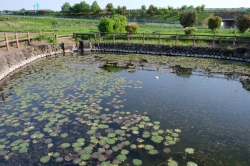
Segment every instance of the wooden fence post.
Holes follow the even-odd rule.
[[[196,34],[194,34],[193,46],[195,46]]]
[[[113,44],[115,44],[115,33],[113,31]]]
[[[143,31],[143,44],[145,44],[145,33]]]
[[[39,33],[40,36],[42,34],[40,30]]]
[[[215,41],[215,37],[216,35],[214,33],[212,44],[213,49],[214,47]]]
[[[176,36],[175,45],[176,47],[178,43],[178,34],[176,32]]]
[[[128,43],[130,43],[130,35],[129,37],[130,33],[128,31],[127,36]]]
[[[30,43],[30,34],[31,33],[27,32],[28,42],[29,45]]]
[[[158,42],[160,45],[161,41],[161,34],[159,32],[159,38]]]
[[[236,40],[236,35],[234,35],[233,47],[235,48]]]
[[[9,47],[8,36],[7,34],[4,34],[6,43],[6,47],[7,51],[9,51]]]
[[[15,33],[15,36],[17,48],[19,48],[19,46],[18,35],[19,34]]]
[[[100,44],[100,39],[101,41],[100,37],[101,39],[100,35],[100,31],[98,34],[98,39]]]

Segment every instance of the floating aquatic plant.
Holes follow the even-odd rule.
[[[142,160],[137,159],[133,159],[132,161],[135,166],[139,166],[142,165]]]
[[[186,148],[185,151],[186,152],[189,154],[194,154],[194,149],[192,148]]]
[[[167,162],[168,166],[178,166],[178,163],[177,162],[172,160],[173,161],[169,161],[168,164]]]
[[[124,155],[121,154],[117,156],[117,159],[121,161],[124,161],[128,158]]]
[[[68,143],[63,143],[63,145],[62,143],[60,147],[65,148],[71,147],[70,146],[70,144]]]
[[[45,163],[47,163],[50,159],[50,157],[49,156],[45,156],[41,158],[40,157],[40,162]]]
[[[155,142],[156,143],[160,143],[165,139],[161,136],[155,135],[151,137],[151,140]]]

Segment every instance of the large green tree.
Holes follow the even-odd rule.
[[[115,32],[121,32],[125,31],[125,27],[127,24],[127,18],[124,16],[117,14],[111,17],[114,21],[114,28],[113,28]]]
[[[193,11],[189,11],[181,13],[179,20],[181,25],[185,28],[188,27],[193,27],[195,24],[197,20],[197,12]]]
[[[82,2],[74,4],[70,9],[70,12],[73,13],[78,14],[82,13],[86,13],[90,12],[90,5],[88,4],[84,1],[82,1]]]
[[[114,7],[112,3],[108,3],[106,6],[106,10],[110,12],[111,12],[111,11]]]
[[[99,31],[105,33],[110,33],[114,31],[113,26],[114,28],[114,20],[110,18],[101,18],[101,19],[98,26]]]
[[[116,10],[116,13],[121,15],[125,15],[127,10],[126,6],[120,7],[122,6],[118,6]]]
[[[158,8],[152,4],[149,6],[147,13],[148,11],[148,15],[149,14],[153,15],[157,13]]]
[[[208,28],[214,31],[215,30],[219,28],[220,28],[222,20],[222,18],[218,16],[214,16],[210,18],[209,17],[208,24]]]
[[[91,6],[91,12],[95,13],[96,14],[100,12],[101,10],[100,6],[98,5],[97,1],[94,1]]]
[[[70,11],[71,6],[69,2],[65,2],[63,5],[62,7],[61,5],[61,12],[66,13]]]
[[[142,14],[145,14],[147,10],[145,5],[142,5],[140,11]]]
[[[239,16],[237,17],[236,22],[237,29],[242,33],[244,33],[249,27],[250,29],[250,15],[246,14],[245,15]]]

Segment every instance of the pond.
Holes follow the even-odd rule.
[[[144,55],[127,55],[98,54],[83,56],[70,55],[38,60],[2,81],[0,88],[2,96],[0,103],[0,165],[90,165],[113,166],[118,165],[167,166],[225,165],[232,166],[247,166],[250,162],[250,114],[249,109],[250,93],[248,88],[250,68],[248,64],[229,61],[224,61],[178,57],[159,57]]]

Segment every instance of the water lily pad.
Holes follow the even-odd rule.
[[[45,156],[41,158],[40,157],[40,162],[45,163],[47,163],[50,159],[50,157],[49,156]]]
[[[135,166],[139,166],[142,165],[142,160],[137,159],[133,159],[133,161],[132,161]]]
[[[117,159],[121,161],[124,161],[128,158],[124,155],[121,154],[117,156]]]
[[[168,164],[168,166],[178,166],[178,163],[177,162],[172,160],[173,161],[169,161]]]
[[[190,161],[187,163],[187,166],[199,166],[195,163]]]
[[[70,146],[70,144],[68,143],[63,143],[63,145],[62,143],[60,147],[65,148],[71,147]]]
[[[82,160],[89,160],[91,156],[90,154],[82,154],[81,157]]]
[[[64,133],[60,135],[62,138],[65,138],[69,135],[66,133]]]
[[[192,148],[186,148],[185,151],[186,152],[189,154],[194,154],[194,149]]]
[[[161,136],[152,136],[151,139],[153,141],[156,143],[160,143],[165,139]]]

